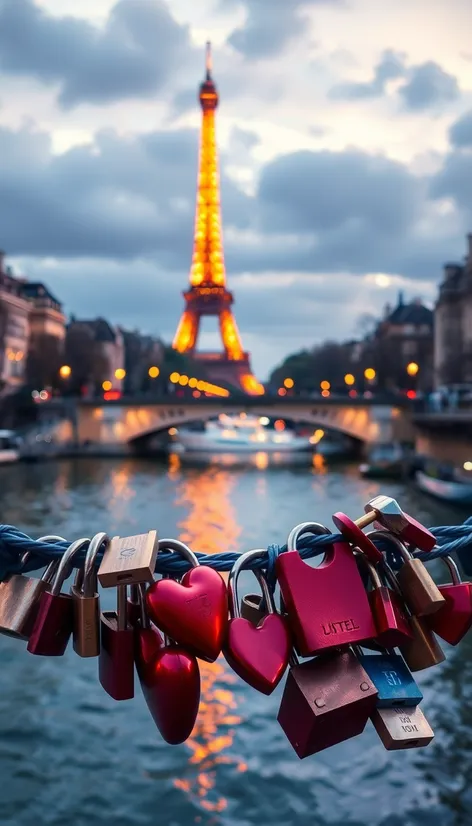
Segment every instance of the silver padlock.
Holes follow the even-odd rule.
[[[23,574],[14,574],[0,584],[0,633],[9,636],[19,639],[28,640],[31,633],[42,593],[49,589],[52,580],[59,564],[59,560],[54,560],[46,568],[40,580]],[[63,537],[52,535],[42,536],[38,541],[53,543],[66,541]],[[27,552],[21,560],[23,566],[31,554]]]

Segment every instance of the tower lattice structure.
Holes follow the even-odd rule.
[[[212,75],[211,45],[207,42],[206,53],[206,75],[199,91],[199,99],[202,110],[202,118],[193,255],[189,279],[191,288],[184,292],[185,306],[173,343],[173,348],[204,362],[208,373],[216,380],[225,379],[252,395],[264,392],[262,386],[251,373],[249,355],[243,349],[239,332],[232,310],[233,294],[227,289],[222,234],[219,177],[215,122],[215,113],[219,99],[218,94]],[[217,316],[223,347],[223,353],[200,353],[196,350],[201,319],[205,316]]]

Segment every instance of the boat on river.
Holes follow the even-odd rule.
[[[202,431],[189,428],[179,428],[173,435],[172,451],[178,453],[243,453],[247,454],[263,452],[268,453],[295,453],[313,451],[313,446],[307,437],[297,435],[289,429],[279,430],[266,426],[256,417],[230,417],[224,415],[217,420],[208,422]]]
[[[472,505],[472,482],[471,473],[468,474],[469,479],[461,473],[458,469],[441,467],[432,469],[427,466],[422,470],[418,470],[415,475],[415,480],[418,487],[423,492],[447,502],[455,504]]]
[[[408,456],[403,446],[398,443],[375,444],[370,450],[366,462],[359,465],[359,471],[362,476],[368,478],[401,478],[406,475],[408,468]]]
[[[19,446],[20,439],[15,432],[10,430],[0,430],[0,464],[10,464],[18,461],[20,457]]]

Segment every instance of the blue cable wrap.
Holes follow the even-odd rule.
[[[59,560],[70,544],[66,541],[52,544],[35,540],[11,525],[0,525],[0,581],[13,574],[21,572],[26,573],[42,569],[52,560]],[[467,574],[472,574],[472,515],[461,525],[436,527],[430,528],[437,541],[437,546],[430,552],[414,551],[414,556],[424,561],[430,561],[456,552]],[[298,543],[298,548],[301,558],[307,559],[323,553],[326,547],[335,542],[343,541],[343,537],[337,533],[318,535],[303,534]],[[158,554],[156,572],[160,574],[181,575],[190,567],[189,563],[175,553],[162,551]],[[271,588],[275,585],[275,562],[278,555],[287,551],[287,545],[270,544],[266,556],[254,561],[251,567],[266,570]],[[211,555],[196,553],[199,562],[222,572],[230,570],[240,555],[235,552],[227,551]],[[401,560],[392,550],[391,543],[375,542],[379,549],[386,552],[390,564],[397,569],[401,564]],[[74,567],[83,567],[86,549],[73,557]],[[31,554],[22,568],[21,558],[27,551]]]

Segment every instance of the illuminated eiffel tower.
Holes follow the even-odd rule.
[[[204,363],[207,375],[214,381],[225,380],[251,395],[264,393],[263,387],[251,373],[249,354],[243,351],[240,335],[231,308],[233,301],[233,294],[227,289],[222,236],[218,158],[215,128],[215,113],[218,103],[218,95],[212,76],[211,47],[207,42],[206,55],[206,77],[200,87],[199,98],[202,109],[202,121],[193,255],[190,273],[190,289],[184,292],[185,306],[173,343],[173,348]],[[203,353],[196,350],[200,322],[203,316],[217,316],[224,351]]]

